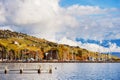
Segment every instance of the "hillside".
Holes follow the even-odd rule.
[[[112,60],[118,59],[117,57],[109,55],[110,54],[105,54],[89,51],[85,49],[83,49],[77,46],[71,46],[63,44],[59,44],[52,42],[48,41],[44,39],[37,38],[26,34],[15,32],[13,32],[9,30],[0,30],[0,59],[3,60],[5,59],[10,60],[28,60],[32,58],[33,59],[38,61],[41,60],[56,60],[65,61],[74,60],[87,61],[85,60],[90,61],[94,61],[105,60],[114,59]]]

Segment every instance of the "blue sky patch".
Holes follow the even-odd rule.
[[[120,8],[120,0],[60,0],[60,4],[62,7],[66,7],[77,4],[81,5],[85,5],[86,7],[86,5],[93,6],[98,6],[102,8]]]

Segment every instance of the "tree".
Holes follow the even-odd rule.
[[[14,60],[15,58],[15,50],[11,49],[10,48],[9,54],[9,58],[10,60]]]
[[[7,52],[5,47],[2,45],[0,45],[0,51],[2,62],[4,58],[5,60]]]
[[[82,50],[78,50],[78,56],[82,58]]]

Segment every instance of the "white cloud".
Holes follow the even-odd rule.
[[[5,17],[5,13],[4,8],[1,2],[0,3],[0,23],[4,23],[6,21]]]
[[[24,2],[18,3],[19,5],[19,7],[16,14],[14,22],[20,24],[38,24],[40,23],[45,24],[56,17],[56,15],[59,11],[59,7],[57,1],[58,0],[49,0],[51,1],[45,0],[34,0],[36,1],[30,0],[24,0]]]
[[[82,6],[78,5],[75,5],[68,7],[66,10],[67,13],[73,15],[79,16],[84,15],[90,15],[101,14],[105,14],[109,12],[111,12],[107,9],[101,9],[100,7],[96,6]],[[113,9],[112,8],[112,10],[113,10]]]
[[[59,0],[34,0],[36,1],[30,0],[14,0],[14,3],[13,1],[5,0],[3,4],[4,4],[5,12],[7,21],[5,22],[8,24],[17,25],[17,31],[22,30],[22,31],[26,31],[27,33],[32,32],[39,33],[41,34],[36,36],[43,38],[46,38],[50,40],[55,40],[56,36],[57,31],[58,32],[62,32],[69,28],[69,27],[73,27],[78,25],[78,23],[76,19],[75,17],[74,19],[74,17],[64,13],[64,9],[59,6]],[[33,34],[31,35],[35,35],[37,34]]]
[[[71,40],[66,38],[67,37],[63,37],[62,39],[57,42],[60,44],[66,44],[72,46],[79,46],[77,43],[77,42]]]
[[[100,53],[105,52],[110,52],[109,48],[106,48],[102,46],[96,44],[88,43],[81,43],[80,46],[81,47],[91,51],[100,52]]]
[[[81,48],[82,47],[89,50],[97,52],[104,52],[102,53],[109,52],[120,52],[120,47],[118,46],[114,43],[111,44],[110,47],[106,48],[108,47],[104,47],[96,44],[88,43],[83,43],[85,44],[81,44]]]
[[[115,52],[120,52],[120,47],[115,44],[117,43],[110,43],[109,46],[110,44],[109,50]]]
[[[0,29],[3,30],[9,30],[13,31],[13,29],[9,26],[0,26]]]
[[[72,46],[78,46],[85,49],[96,52],[104,53],[109,52],[107,53],[112,52],[120,52],[120,47],[118,46],[114,43],[109,43],[110,47],[104,47],[97,44],[90,43],[86,43],[78,42],[71,40],[65,37],[61,39],[58,43],[62,44],[66,44]]]

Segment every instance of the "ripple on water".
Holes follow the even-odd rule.
[[[52,74],[46,73],[44,73],[38,74],[37,71],[33,72],[24,72],[24,74],[19,74],[19,72],[13,73],[15,72],[10,72],[7,74],[5,74],[0,71],[0,80],[120,80],[120,71],[119,67],[120,69],[120,64],[109,64],[105,63],[107,64],[93,63],[95,64],[91,63],[73,63],[75,64],[71,63],[54,63],[56,64],[51,63],[47,64],[47,63],[42,64],[40,63],[26,63],[28,64],[22,63],[24,64],[20,64],[25,66],[22,67],[27,68],[38,68],[38,65],[41,65],[42,69],[48,69],[49,65],[52,65],[53,69],[52,67],[53,72]],[[8,64],[10,65],[6,64],[0,63],[0,67],[1,65],[2,67],[7,66],[11,69],[15,69],[19,68],[19,63],[13,64]],[[2,70],[1,67],[0,68],[0,70]],[[57,68],[57,69],[55,68],[56,66]]]

